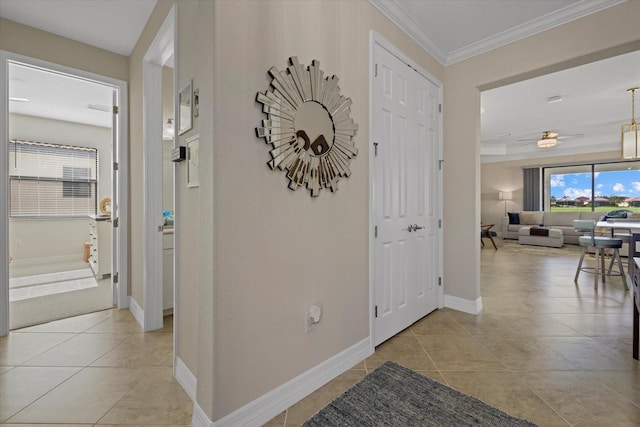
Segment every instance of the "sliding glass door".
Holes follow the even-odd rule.
[[[640,212],[640,162],[634,161],[564,166],[548,168],[544,168],[544,209],[550,211],[601,211],[605,213],[617,212],[612,215],[622,215],[626,212]]]

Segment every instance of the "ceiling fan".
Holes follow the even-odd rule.
[[[557,145],[558,141],[558,139],[557,139],[559,135],[558,133],[548,131],[544,131],[541,139],[537,141],[537,144],[539,148],[551,148]]]
[[[583,136],[582,134],[568,135],[560,136],[559,133],[550,131],[543,131],[541,139],[521,139],[517,141],[536,141],[539,148],[546,149],[554,147],[561,142],[558,140],[574,137],[578,137]]]

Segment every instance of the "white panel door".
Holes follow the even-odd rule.
[[[374,148],[373,171],[373,216],[376,233],[374,237],[374,300],[375,304],[374,343],[378,345],[437,308],[439,303],[439,225],[438,144],[439,138],[438,87],[388,51],[376,44],[374,50],[374,59],[377,71],[373,82],[373,134]]]

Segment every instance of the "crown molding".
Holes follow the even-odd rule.
[[[447,54],[433,42],[421,28],[420,24],[408,13],[399,0],[367,0],[371,4],[390,20],[426,51],[437,60],[440,64],[445,65],[447,58]]]
[[[492,36],[476,42],[459,49],[451,51],[447,57],[446,65],[453,64],[528,37],[551,29],[581,18],[601,11],[610,7],[618,5],[628,0],[581,0],[581,1],[550,13]]]
[[[575,145],[557,146],[551,149],[541,149],[536,147],[526,150],[515,152],[510,152],[505,148],[505,153],[498,153],[497,151],[481,150],[481,164],[495,163],[512,161],[536,158],[540,159],[540,165],[552,164],[554,158],[565,156],[570,156],[578,154],[597,153],[608,153],[620,151],[620,141],[608,142],[578,146]],[[602,160],[616,160],[607,158]]]
[[[416,42],[442,65],[450,65],[481,54],[519,40],[545,31],[623,3],[628,0],[583,0],[523,24],[450,52],[445,52],[430,39],[421,27],[402,5],[402,0],[367,0],[371,4]]]

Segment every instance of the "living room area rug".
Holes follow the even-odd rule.
[[[473,397],[467,395],[388,360],[381,366],[352,387],[304,423],[304,427],[353,426],[484,426],[498,427],[503,426],[536,426],[536,424],[510,415]]]

